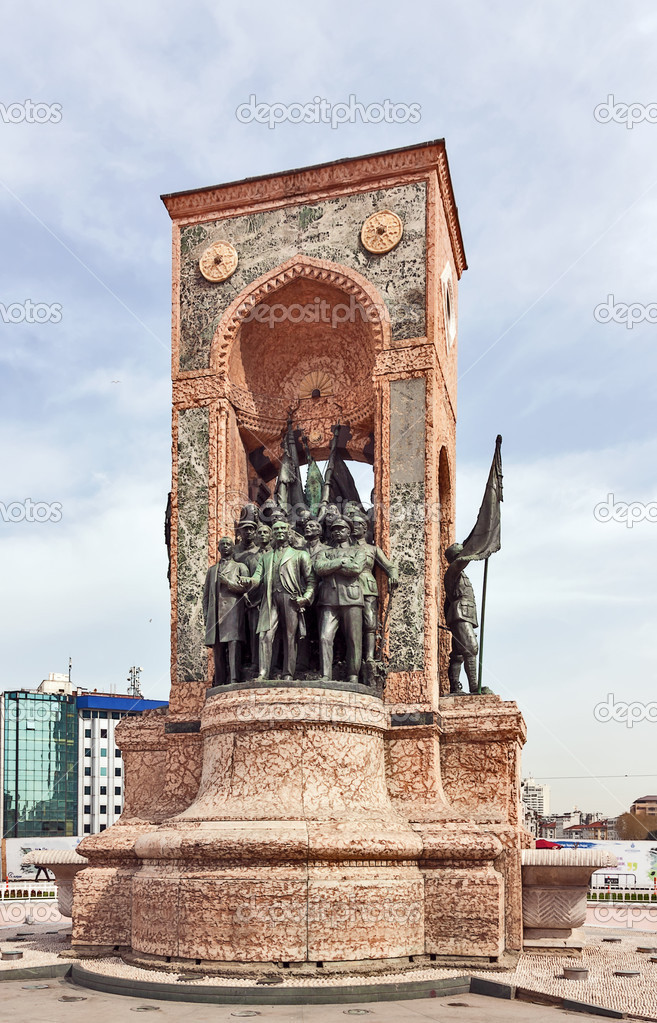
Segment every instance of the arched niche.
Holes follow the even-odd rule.
[[[280,450],[280,439],[291,410],[295,426],[307,435],[314,458],[327,458],[333,423],[349,424],[341,436],[344,457],[372,463],[375,426],[374,364],[378,352],[389,344],[390,326],[384,298],[357,272],[340,265],[298,256],[258,279],[235,299],[222,318],[213,340],[211,368],[222,381],[246,455],[262,480],[272,476]]]

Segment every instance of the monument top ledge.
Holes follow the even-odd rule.
[[[190,190],[162,194],[161,198],[174,222],[182,224],[218,214],[231,215],[248,210],[269,209],[318,198],[369,190],[379,184],[386,187],[411,180],[425,180],[436,172],[441,197],[445,210],[458,278],[468,268],[444,141],[443,138],[419,144],[272,173]]]

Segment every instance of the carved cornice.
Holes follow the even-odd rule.
[[[455,262],[459,277],[467,266],[447,159],[444,140],[437,140],[415,146],[298,169],[195,190],[166,194],[161,197],[173,221],[179,225],[241,214],[252,211],[314,201],[318,199],[402,184],[412,180],[426,180],[431,173],[437,171]]]

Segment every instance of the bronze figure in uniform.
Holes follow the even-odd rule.
[[[349,521],[339,516],[332,521],[331,530],[332,546],[319,553],[314,562],[315,572],[319,579],[319,591],[318,600],[321,672],[323,681],[331,681],[333,672],[333,647],[338,628],[341,624],[346,643],[347,683],[357,683],[362,660],[363,611],[364,605],[363,590],[360,578],[368,560],[367,553],[361,548],[351,546],[351,530]]]
[[[378,607],[378,588],[373,566],[377,565],[387,574],[389,589],[394,590],[398,584],[398,570],[377,545],[368,543],[366,537],[368,530],[368,521],[361,513],[354,513],[352,517],[352,543],[366,552],[367,558],[366,564],[361,574],[360,579],[363,588],[364,604],[363,615],[364,647],[363,653],[365,662],[373,662],[375,654]]]
[[[244,638],[244,602],[242,597],[248,585],[249,575],[247,566],[233,559],[234,543],[229,537],[222,537],[218,544],[220,560],[209,568],[206,577],[203,594],[203,607],[205,622],[205,645],[213,648],[215,671],[214,685],[221,685],[239,682],[240,660],[240,644]],[[228,657],[228,675],[226,671],[226,653]]]
[[[257,527],[255,540],[261,552],[271,549],[271,543],[272,537],[271,528],[264,523],[260,523]]]
[[[283,678],[290,681],[294,678],[297,654],[297,635],[305,635],[304,610],[311,604],[315,589],[315,577],[310,556],[306,550],[298,550],[290,545],[290,528],[287,522],[280,520],[275,522],[272,529],[273,549],[264,552],[249,583],[252,589],[262,585],[262,592],[257,629],[259,640],[259,667],[258,678],[269,678],[274,638],[280,621],[284,628],[283,634],[284,640]]]
[[[478,626],[475,598],[472,585],[464,570],[470,559],[458,557],[464,548],[461,544],[455,543],[446,549],[445,556],[449,566],[444,575],[445,597],[444,611],[446,624],[452,633],[452,642],[448,672],[450,694],[461,693],[460,674],[461,665],[464,664],[470,693],[478,693],[477,668],[478,641],[474,631]]]
[[[239,537],[239,545],[236,545],[234,556],[236,561],[245,565],[250,577],[254,573],[261,555],[261,550],[256,541],[256,522],[244,517],[237,526],[237,533]],[[259,611],[259,594],[248,594],[244,595],[245,612],[248,636],[246,637],[250,656],[250,664],[254,676],[258,669],[258,649],[257,626]]]

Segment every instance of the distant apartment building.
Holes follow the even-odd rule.
[[[543,817],[549,815],[550,797],[550,785],[538,783],[531,777],[521,780],[521,798],[526,807],[535,812],[538,817]]]
[[[538,837],[551,841],[558,842],[565,839],[586,840],[616,840],[618,837],[615,826],[616,818],[601,819],[599,814],[586,813],[576,810],[570,813],[554,816],[540,820],[538,826]]]
[[[538,837],[538,831],[540,820],[535,810],[529,807],[525,804],[521,802],[523,825],[526,830],[535,837]]]
[[[64,837],[97,833],[109,827],[122,812],[124,794],[123,761],[114,736],[116,724],[125,716],[138,716],[147,709],[167,705],[164,701],[146,700],[125,695],[94,693],[73,686],[67,675],[53,673],[35,690],[15,690],[2,693],[0,701],[0,779],[3,797],[0,803],[0,833],[6,838]]]
[[[657,815],[657,795],[647,795],[636,800],[631,806],[630,811],[633,814],[640,814]]]
[[[574,825],[564,828],[563,838],[570,839],[593,841],[599,841],[611,839],[610,830],[616,836],[615,828],[609,824],[606,820],[600,820],[578,825]]]

